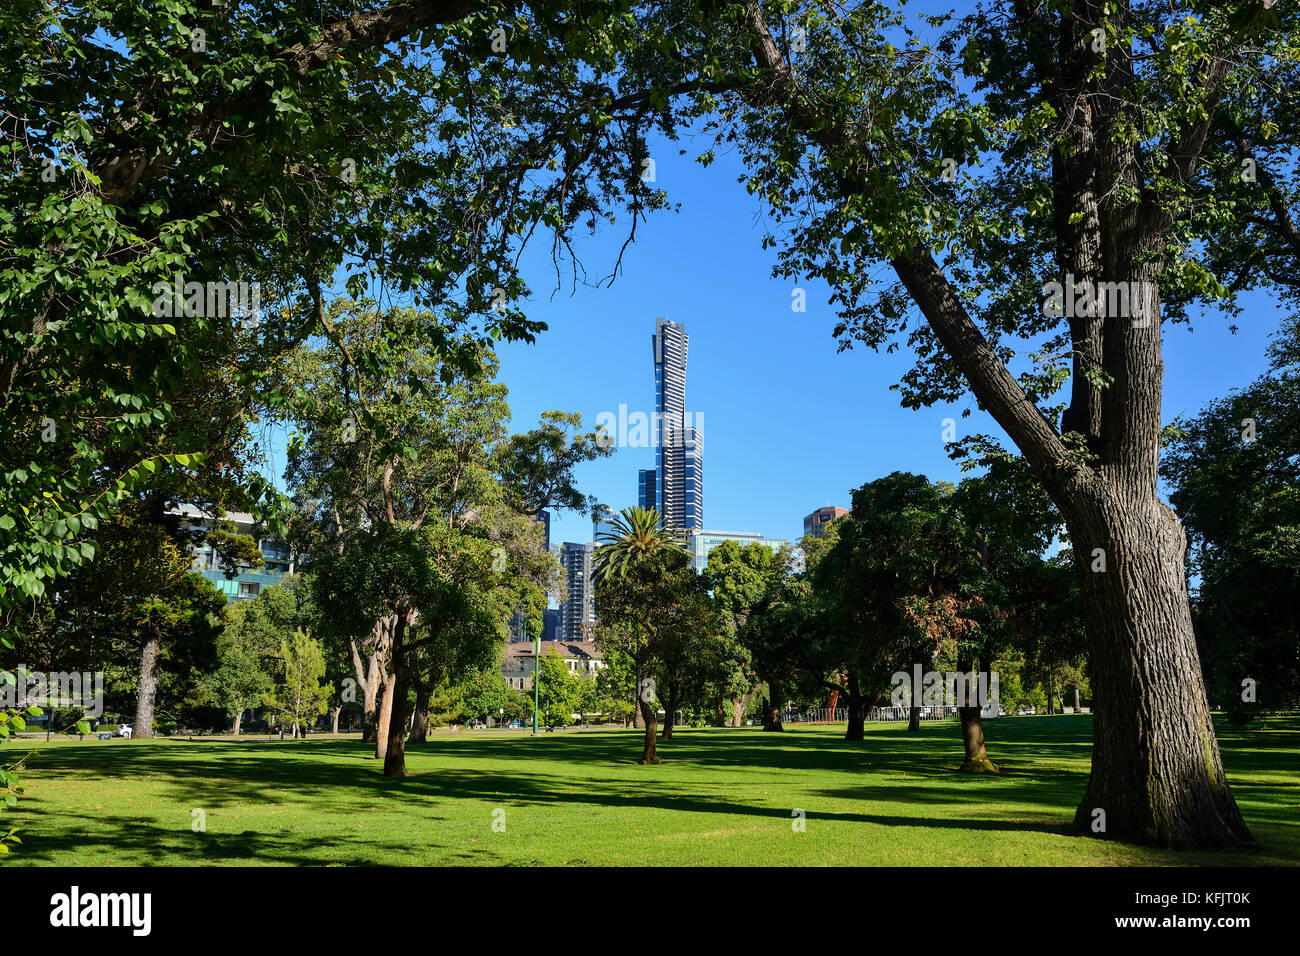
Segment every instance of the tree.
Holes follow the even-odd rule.
[[[735,541],[724,541],[708,553],[708,562],[703,573],[723,621],[724,629],[735,643],[728,682],[732,708],[731,724],[738,728],[760,686],[766,680],[770,689],[775,673],[785,663],[765,652],[760,655],[764,665],[760,671],[745,635],[754,640],[758,632],[743,630],[752,615],[764,613],[780,596],[790,574],[790,554],[788,550],[775,551],[759,544],[740,545]],[[775,719],[770,708],[763,718],[764,730],[780,730],[780,706],[776,705]],[[764,642],[764,652],[773,648]],[[780,677],[775,682],[780,689]]]
[[[582,703],[583,678],[571,672],[567,663],[555,649],[551,649],[541,656],[538,666],[538,673],[533,679],[541,679],[538,688],[538,705],[544,725],[549,728],[566,725],[572,721],[574,714],[578,712]]]
[[[553,557],[541,550],[538,522],[510,507],[492,465],[509,416],[505,386],[495,380],[497,362],[490,350],[463,348],[460,355],[468,370],[431,351],[423,331],[429,316],[409,308],[380,312],[367,303],[337,302],[325,317],[335,332],[335,344],[297,350],[286,365],[284,376],[294,396],[290,411],[300,431],[289,447],[288,481],[301,509],[300,532],[316,556],[314,589],[330,639],[347,642],[369,714],[375,714],[376,756],[385,760],[385,774],[403,775],[408,694],[414,694],[419,736],[430,696],[442,681],[453,681],[486,665],[505,638],[505,619],[522,606],[538,618],[558,571]],[[363,669],[362,641],[370,661]]]
[[[678,531],[666,528],[662,514],[655,509],[632,507],[623,510],[609,519],[609,529],[598,534],[592,576],[597,584],[607,578],[626,576],[629,568],[644,559],[656,556],[664,550],[686,551],[685,539]]]
[[[30,598],[85,557],[66,541],[66,522],[87,515],[106,521],[121,491],[158,459],[133,454],[123,467],[106,467],[109,449],[137,450],[164,429],[188,383],[230,354],[232,332],[257,327],[253,379],[276,353],[324,330],[319,320],[322,286],[346,264],[353,295],[369,280],[440,309],[428,332],[445,346],[461,327],[480,321],[479,339],[529,339],[544,327],[509,305],[526,291],[515,258],[539,224],[566,250],[576,224],[626,207],[630,228],[664,200],[622,156],[645,156],[646,126],[643,99],[605,101],[603,77],[615,67],[632,28],[619,3],[590,3],[576,19],[565,2],[503,5],[477,0],[400,0],[359,5],[309,0],[245,0],[229,9],[189,0],[146,11],[121,0],[90,0],[71,9],[43,0],[19,0],[0,13],[0,30],[16,66],[0,83],[6,109],[4,159],[12,170],[0,190],[4,335],[0,335],[0,410],[17,431],[0,453],[0,587]],[[227,307],[228,283],[261,284],[261,302]],[[221,305],[170,292],[176,282],[221,287]],[[492,22],[509,32],[509,55],[493,50]],[[250,479],[250,489],[271,495],[269,484]],[[106,423],[114,440],[93,440]],[[61,441],[41,440],[53,425]]]
[[[592,511],[597,502],[577,489],[572,472],[578,464],[611,455],[614,450],[612,443],[603,443],[596,432],[582,433],[582,414],[551,410],[543,412],[541,426],[526,433],[512,436],[501,444],[497,458],[497,466],[508,499],[513,507],[522,513],[535,517],[545,510]]]
[[[598,534],[597,547],[593,560],[593,585],[597,587],[607,578],[626,576],[629,568],[644,559],[654,557],[667,550],[685,552],[686,543],[683,535],[665,525],[662,514],[656,509],[626,508],[609,519],[609,529]],[[634,708],[634,723],[650,732],[650,722],[646,717],[650,704],[644,693],[644,682],[647,678],[638,659],[635,679],[637,703]]]
[[[510,702],[511,690],[501,673],[499,664],[495,663],[471,676],[464,684],[463,710],[467,716],[474,718],[498,720]]]
[[[94,650],[101,660],[119,661],[134,673],[135,708],[133,737],[152,738],[160,677],[164,672],[184,676],[191,687],[198,674],[216,667],[216,643],[225,625],[226,599],[208,580],[190,570],[192,562],[187,535],[157,514],[159,499],[133,499],[130,507],[97,528],[98,547],[93,561],[74,570],[53,603],[55,621],[61,635],[72,645]]]
[[[1285,91],[1294,86],[1300,17],[1276,3],[1199,5],[1193,17],[1183,7],[1132,3],[1055,6],[989,0],[963,18],[933,18],[919,31],[904,25],[905,12],[874,1],[848,9],[820,2],[707,5],[682,0],[646,12],[634,76],[648,87],[688,94],[686,110],[712,124],[722,147],[738,147],[774,226],[762,241],[778,249],[777,275],[827,281],[844,346],[913,347],[919,362],[900,383],[904,405],[920,407],[970,394],[1009,435],[1064,518],[1077,557],[1095,701],[1092,773],[1074,822],[1082,833],[1163,846],[1231,846],[1250,839],[1223,771],[1200,670],[1183,574],[1184,533],[1157,493],[1163,321],[1180,321],[1197,303],[1233,309],[1243,289],[1292,287],[1295,257],[1295,111]],[[1223,245],[1250,253],[1221,270],[1217,250]],[[897,282],[876,284],[882,264]],[[1068,408],[1053,404],[1068,381]],[[1012,372],[1013,354],[1030,359]]]
[[[869,516],[846,515],[828,524],[820,538],[805,536],[805,561],[811,587],[808,614],[821,619],[820,641],[810,644],[808,658],[818,677],[837,693],[847,710],[846,740],[863,740],[865,720],[890,685],[893,672],[911,663],[912,646],[898,618],[894,580],[879,550],[881,535],[873,534]]]
[[[231,735],[240,735],[242,716],[245,710],[261,705],[271,690],[271,679],[264,668],[261,657],[241,640],[236,628],[230,626],[218,642],[217,652],[219,664],[216,670],[202,679],[201,686],[206,695],[224,709],[233,722]]]
[[[319,643],[313,640],[309,632],[297,628],[292,638],[282,642],[280,649],[281,671],[273,689],[265,698],[265,704],[283,714],[292,722],[294,739],[304,738],[315,718],[327,712],[329,699],[333,692],[332,683],[320,683],[326,672],[324,656]]]
[[[658,511],[626,508],[609,541],[596,550],[596,643],[608,658],[612,650],[626,655],[632,662],[636,679],[637,706],[645,726],[641,764],[659,763],[656,746],[658,711],[655,674],[678,642],[694,640],[707,631],[712,614],[705,582],[691,569],[687,555],[670,534],[663,532]]]

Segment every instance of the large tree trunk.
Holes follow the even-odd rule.
[[[780,679],[769,679],[768,684],[769,694],[768,705],[764,718],[764,731],[783,732],[782,714],[784,702],[783,697],[783,691]]]
[[[862,741],[865,736],[865,723],[867,715],[880,699],[881,695],[879,691],[869,696],[862,694],[858,679],[852,675],[848,675],[848,693],[843,697],[847,708],[847,723],[845,741]]]
[[[638,698],[638,711],[645,729],[643,751],[643,755],[640,761],[641,764],[656,764],[660,762],[656,752],[657,720],[657,702],[652,703],[644,701]]]
[[[242,717],[243,710],[239,710],[234,717],[233,728],[231,733],[232,737],[238,737],[241,731]]]
[[[406,660],[407,652],[404,646],[404,637],[415,617],[414,611],[399,614],[394,631],[391,655],[393,675],[388,718],[387,748],[384,757],[384,775],[390,777],[403,777],[407,775],[405,760],[405,744],[411,713],[408,697],[413,684],[412,677]]]
[[[427,711],[431,694],[427,684],[418,684],[415,691],[414,719],[408,743],[427,743],[429,726]]]
[[[154,711],[157,688],[157,666],[160,649],[160,640],[156,636],[148,639],[142,648],[139,667],[136,710],[132,730],[132,737],[136,739],[151,739],[154,735]]]
[[[1115,499],[1096,516],[1066,515],[1082,585],[1084,613],[1090,644],[1089,664],[1094,694],[1092,767],[1086,795],[1074,818],[1081,831],[1112,839],[1173,847],[1222,846],[1251,840],[1225,777],[1204,686],[1185,587],[1183,530],[1172,511],[1152,497],[1143,506]],[[1093,549],[1105,552],[1105,571],[1093,571],[1101,565]]]
[[[387,745],[384,760],[384,775],[391,777],[403,777],[407,775],[405,760],[405,745],[410,715],[410,706],[407,700],[410,689],[410,682],[405,666],[395,662],[396,673],[393,686],[393,702],[388,723]]]
[[[909,709],[909,719],[907,729],[908,732],[919,732],[921,724],[921,708],[914,700]]]
[[[744,715],[748,707],[754,696],[758,691],[760,685],[756,685],[741,697],[732,699],[732,705],[733,713],[731,726],[736,727],[740,727],[743,725]]]
[[[665,741],[672,739],[675,722],[675,713],[678,705],[679,695],[675,689],[670,689],[669,693],[664,701],[665,715],[663,729],[661,735],[661,739]]]
[[[339,732],[339,721],[342,708],[341,704],[332,709],[330,714],[331,724],[331,734],[336,736]]]
[[[974,670],[972,658],[958,658],[958,670],[969,677],[958,704],[964,750],[964,762],[960,769],[961,773],[998,773],[999,769],[987,755],[982,722],[982,705],[978,693],[978,681],[981,674]]]
[[[387,615],[376,622],[366,643],[367,655],[363,660],[362,651],[355,639],[348,642],[357,685],[361,689],[363,701],[363,742],[375,742],[379,740],[379,716],[380,698],[386,677],[387,661],[393,630],[393,615]]]
[[[395,698],[395,690],[396,678],[395,674],[389,674],[385,678],[381,686],[375,742],[376,746],[375,758],[382,760],[386,759],[392,720],[393,702]]]

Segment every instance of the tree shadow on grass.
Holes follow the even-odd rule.
[[[808,806],[808,819],[892,827],[1066,834],[1075,806],[1086,785],[1086,766],[1061,765],[1061,754],[1087,745],[1074,741],[1059,743],[1035,732],[994,741],[1004,774],[971,778],[954,773],[960,746],[941,725],[908,735],[892,729],[869,734],[865,742],[849,742],[806,730],[787,734],[682,732],[663,747],[666,774],[649,767],[633,781],[627,777],[629,759],[640,751],[636,736],[617,732],[534,738],[441,737],[410,750],[415,768],[426,755],[457,762],[401,779],[384,778],[371,746],[352,739],[290,743],[251,741],[162,741],[114,746],[91,744],[53,748],[38,755],[29,778],[31,799],[23,801],[15,821],[27,832],[24,856],[34,862],[63,858],[126,856],[142,862],[212,863],[355,864],[409,862],[410,841],[424,839],[446,859],[490,862],[494,853],[448,840],[438,808],[473,799],[492,805],[545,807],[582,806],[789,820],[790,808],[766,803],[725,773],[688,781],[672,773],[674,767],[865,774],[862,787],[824,788],[813,793],[822,798],[853,802],[854,809],[840,812]],[[118,805],[108,815],[48,808],[40,796],[42,779],[127,781],[146,777],[178,819],[175,827],[125,814]],[[1289,855],[1295,857],[1294,781],[1270,781],[1297,756],[1270,745],[1227,750],[1229,767],[1259,776],[1237,790],[1251,820],[1288,828]],[[274,832],[188,833],[188,807],[219,809],[270,803],[313,816],[296,833],[292,821]],[[411,814],[411,822],[388,836],[358,833],[348,822],[373,811]],[[1055,819],[1001,819],[970,812],[974,804],[1007,804]],[[882,803],[954,808],[959,815],[908,815]],[[518,763],[526,759],[545,769],[526,769]],[[619,776],[600,778],[612,767]],[[1240,743],[1259,743],[1247,734]]]

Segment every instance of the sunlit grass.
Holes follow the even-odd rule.
[[[639,733],[628,731],[542,734],[481,732],[443,733],[408,751],[409,779],[385,779],[369,748],[353,738],[302,742],[197,740],[59,742],[30,761],[24,801],[0,818],[0,827],[21,826],[24,843],[6,863],[81,865],[265,864],[348,864],[1095,865],[1300,862],[1300,719],[1273,720],[1267,728],[1240,732],[1219,728],[1230,779],[1260,848],[1247,854],[1183,854],[1145,850],[1072,835],[1066,830],[1086,784],[1090,746],[1090,717],[1006,718],[988,724],[990,753],[1004,770],[999,776],[963,777],[956,724],[926,724],[918,736],[895,724],[868,724],[867,740],[853,744],[839,739],[843,727],[801,727],[776,735],[753,730],[681,730],[660,748],[662,765],[638,766]],[[195,811],[202,809],[206,831],[194,832]],[[8,743],[0,760],[20,752]]]

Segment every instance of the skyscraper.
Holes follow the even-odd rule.
[[[594,590],[591,585],[592,555],[596,544],[565,542],[561,548],[560,562],[565,573],[567,598],[561,605],[561,641],[579,642],[589,637],[586,626],[595,622],[594,602]]]
[[[703,527],[702,476],[702,437],[697,426],[699,419],[686,411],[685,388],[689,338],[682,324],[659,318],[652,339],[656,389],[656,489],[659,509],[667,526],[680,529],[694,529]]]
[[[593,540],[597,546],[603,543],[600,536],[604,533],[613,532],[613,521],[617,516],[613,509],[607,506],[601,506],[593,515]]]

